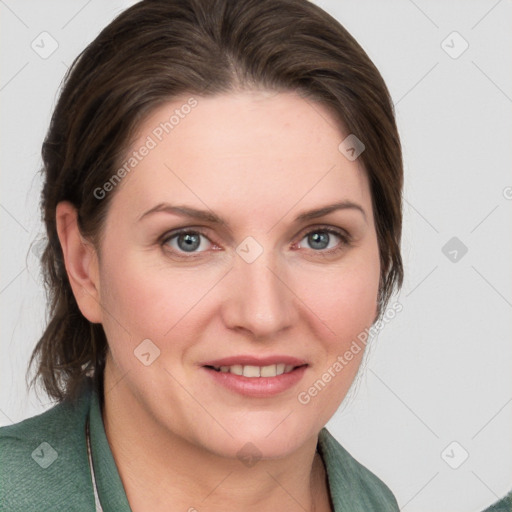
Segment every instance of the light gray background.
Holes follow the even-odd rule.
[[[512,214],[511,136],[512,132],[512,1],[321,0],[317,3],[339,20],[361,44],[384,76],[394,100],[405,160],[404,225],[403,255],[406,271],[405,285],[397,298],[404,308],[374,341],[372,353],[354,398],[336,414],[327,427],[351,453],[381,477],[393,490],[403,511],[439,512],[480,511],[512,488],[512,324]],[[0,0],[0,52],[1,164],[0,215],[2,241],[0,288],[1,325],[0,390],[0,424],[8,425],[51,407],[47,399],[27,393],[24,377],[28,358],[44,325],[45,297],[37,262],[38,245],[30,247],[42,232],[38,208],[40,188],[40,150],[62,76],[75,57],[115,15],[134,2],[122,1],[26,1]],[[455,236],[469,249],[453,263],[441,250]],[[45,60],[31,48],[32,41],[49,51],[52,40],[39,35],[46,30],[59,45]],[[458,442],[443,453],[453,466],[467,450],[469,458],[455,470],[440,456],[452,441]],[[464,40],[470,45],[458,58],[451,58],[463,48]]]

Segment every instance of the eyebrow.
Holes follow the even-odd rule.
[[[229,226],[227,221],[210,210],[202,210],[185,206],[175,206],[168,203],[161,203],[142,214],[137,221],[138,222],[150,215],[155,213],[162,212],[200,220],[224,226]],[[346,200],[321,207],[304,212],[298,215],[295,220],[296,223],[315,219],[329,214],[338,210],[345,210],[349,209],[359,211],[367,223],[367,218],[365,210],[359,204]]]
[[[311,220],[326,215],[335,211],[340,210],[350,209],[358,211],[363,215],[366,222],[367,220],[366,213],[364,209],[360,205],[353,202],[347,200],[322,207],[305,212],[300,214],[296,219],[297,222]]]

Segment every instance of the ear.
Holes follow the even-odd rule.
[[[56,207],[56,223],[59,240],[62,248],[67,275],[75,298],[82,314],[92,323],[102,323],[102,309],[100,304],[99,271],[97,254],[93,245],[82,237],[79,228],[76,208],[69,201],[62,201]]]

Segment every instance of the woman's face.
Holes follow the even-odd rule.
[[[102,189],[114,194],[105,223],[98,273],[102,320],[111,352],[106,366],[112,381],[134,403],[133,418],[149,419],[157,428],[219,455],[233,457],[248,442],[264,457],[278,457],[292,452],[318,433],[340,405],[357,372],[364,350],[352,350],[352,359],[343,356],[357,338],[375,320],[380,267],[369,185],[361,162],[348,160],[338,148],[345,136],[326,107],[305,100],[293,93],[246,92],[174,101],[160,107],[144,120],[126,160],[125,170]]]

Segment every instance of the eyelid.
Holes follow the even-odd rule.
[[[211,242],[211,241],[207,234],[205,233],[203,228],[191,226],[187,226],[185,227],[172,229],[164,233],[159,239],[160,243],[164,243],[180,234],[189,233],[193,233],[202,235],[206,238]]]
[[[350,233],[344,229],[330,225],[315,225],[313,226],[309,226],[301,231],[299,233],[299,242],[307,235],[313,232],[317,232],[321,231],[336,235],[343,239],[347,243],[351,241],[352,237]]]

